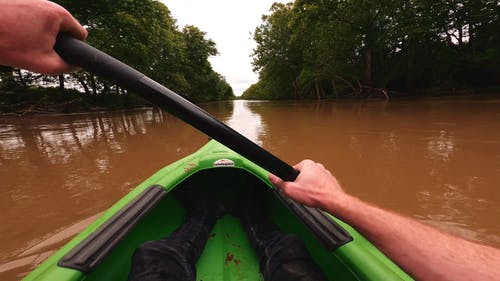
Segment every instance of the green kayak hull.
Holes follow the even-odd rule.
[[[74,238],[22,280],[126,280],[130,267],[132,252],[143,243],[167,236],[184,223],[186,209],[176,200],[175,193],[184,186],[195,184],[213,194],[220,200],[235,201],[245,184],[254,181],[271,190],[272,186],[267,178],[268,172],[255,164],[217,142],[212,140],[196,152],[165,167],[136,187]],[[344,244],[333,250],[327,248],[269,191],[265,201],[269,218],[285,232],[297,234],[303,239],[314,259],[320,266],[330,280],[414,280],[352,227],[332,216],[329,217],[345,229],[352,238],[350,242]],[[228,213],[218,220],[211,233],[206,246],[196,265],[197,280],[263,280],[259,267],[259,262],[238,219]]]

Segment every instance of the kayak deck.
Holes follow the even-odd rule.
[[[204,250],[196,266],[197,270],[197,280],[263,280],[259,267],[259,260],[251,246],[246,234],[239,220],[230,214],[226,214],[218,220],[211,232]],[[106,257],[103,261],[86,276],[85,280],[126,280],[129,269],[133,251],[144,242],[158,239],[167,236],[184,222],[186,210],[175,198],[176,190],[163,198],[124,238]],[[351,271],[346,268],[341,261],[333,257],[309,232],[269,191],[263,203],[268,211],[269,218],[285,232],[297,234],[303,238],[313,257],[331,280],[356,280]],[[205,186],[195,183],[201,188],[206,188],[210,189],[212,196],[226,202],[234,202],[241,199],[239,194],[242,186],[247,185],[255,178],[240,170],[227,170],[219,169],[210,171],[202,171],[185,183],[181,183],[176,189],[182,189],[185,184],[191,185],[195,182],[204,182]],[[208,179],[212,178],[219,178],[223,176],[226,180],[212,182]],[[268,188],[265,184],[261,183],[259,188]]]
[[[268,189],[262,203],[270,220],[286,233],[293,233],[302,238],[313,258],[330,280],[413,280],[409,276],[368,241],[348,225],[337,219],[331,218],[345,229],[352,237],[352,241],[333,250],[328,250],[277,198],[271,190],[266,171],[224,147],[215,141],[211,141],[199,151],[160,170],[124,197],[75,238],[24,279],[27,280],[127,280],[132,255],[135,249],[145,242],[158,239],[167,236],[184,223],[186,210],[176,198],[176,192],[188,186],[203,189],[205,193],[228,205],[237,205],[239,200],[246,200],[242,195],[242,191],[252,188]],[[239,220],[230,214],[226,214],[218,220],[212,231],[202,254],[196,265],[197,273],[197,280],[263,280],[259,267],[259,261],[247,238]]]
[[[211,232],[203,253],[197,263],[197,280],[263,280],[259,268],[259,262],[238,219],[230,215],[226,215],[219,219]],[[133,250],[144,242],[160,238],[169,234],[182,224],[181,216],[169,218],[164,215],[172,212],[185,213],[180,204],[166,197],[137,227],[137,230],[131,232],[109,255],[106,259],[87,276],[85,280],[126,280],[130,266]]]

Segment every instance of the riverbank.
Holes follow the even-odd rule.
[[[462,89],[436,88],[416,93],[414,92],[398,92],[386,90],[382,91],[381,89],[370,94],[353,94],[331,95],[321,96],[319,100],[323,101],[328,100],[389,100],[398,99],[415,98],[417,99],[422,98],[445,97],[453,98],[454,97],[474,97],[478,96],[485,97],[500,97],[500,86],[493,87],[485,87],[473,89]],[[250,96],[243,95],[237,98],[243,100],[265,100],[272,101],[295,100],[318,100],[317,98],[311,97],[285,98],[278,98],[268,97],[264,95]]]
[[[71,113],[110,110],[115,110],[130,109],[152,105],[136,95],[128,94],[108,94],[90,95],[74,90],[70,90],[66,89],[62,91],[57,88],[30,88],[19,90],[0,90],[0,115],[17,115],[21,116],[33,114],[58,113]]]
[[[57,88],[26,88],[28,89],[8,90],[4,90],[0,89],[0,116],[20,116],[41,114],[76,113],[103,111],[110,111],[134,109],[153,106],[152,104],[138,96],[133,94],[119,94],[113,93],[90,95],[80,92],[76,90],[66,89],[62,91]],[[435,90],[417,94],[403,93],[390,93],[386,96],[382,95],[360,96],[353,95],[333,96],[323,96],[320,101],[337,100],[394,100],[411,98],[454,97],[473,97],[477,96],[486,97],[500,97],[500,87],[486,88],[466,90]],[[274,100],[259,98],[254,99],[246,97],[239,97],[236,99],[249,100]],[[316,100],[312,99],[302,98],[297,100]]]

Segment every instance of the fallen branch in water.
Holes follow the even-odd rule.
[[[384,87],[375,87],[367,85],[363,85],[360,81],[357,81],[357,87],[355,86],[350,82],[344,78],[340,76],[337,75],[336,78],[337,78],[346,84],[352,91],[349,95],[365,97],[370,97],[373,95],[379,96],[378,95],[384,96],[385,100],[389,100],[390,96],[388,95],[391,93],[396,93],[398,92],[388,90]]]

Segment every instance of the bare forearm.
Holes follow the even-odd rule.
[[[451,280],[455,281],[468,280],[498,280],[500,276],[500,250],[464,240],[444,233],[412,219],[401,216],[366,203],[346,193],[331,173],[320,164],[310,160],[305,160],[294,167],[301,172],[294,182],[286,182],[273,175],[269,176],[270,181],[278,188],[282,190],[287,196],[300,203],[322,209],[340,218],[355,228],[412,276],[419,280]]]
[[[431,227],[412,219],[404,217],[371,205],[351,196],[348,196],[342,200],[331,200],[325,208],[329,212],[339,217],[354,227],[411,275],[420,280],[498,280],[500,273],[500,250],[475,243],[441,232]]]

